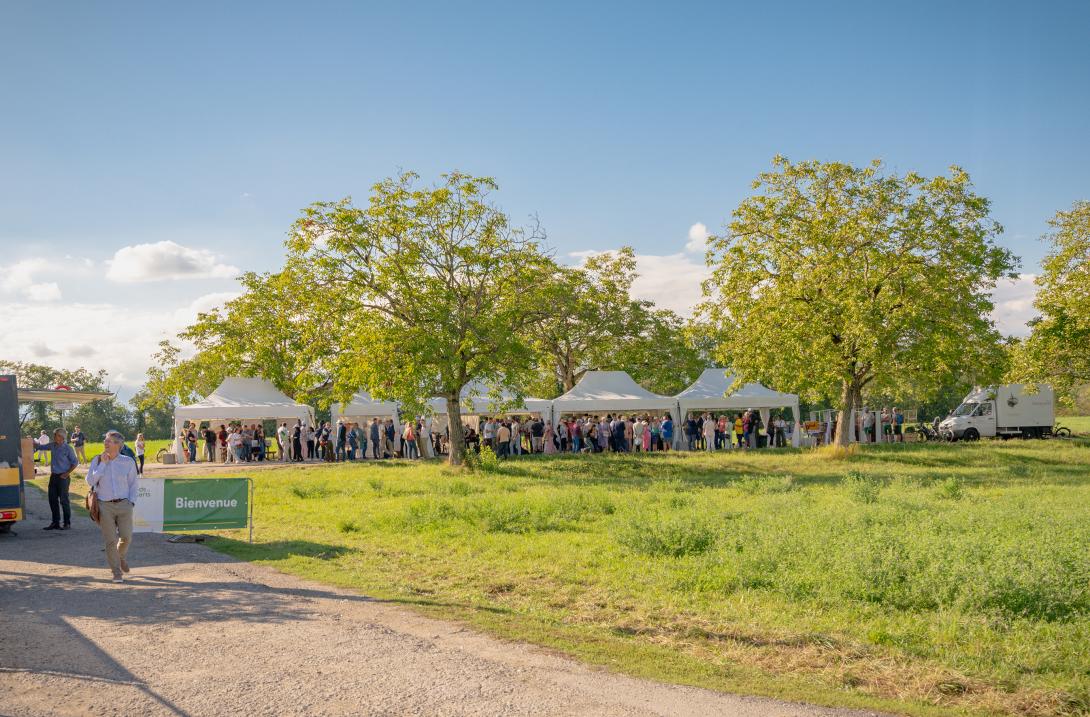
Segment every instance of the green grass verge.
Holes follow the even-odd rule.
[[[919,715],[957,714],[1086,715],[1090,696],[1090,442],[1075,441],[880,446],[855,453],[804,452],[532,458],[506,463],[495,473],[463,474],[436,464],[393,463],[281,469],[256,473],[256,545],[246,544],[243,531],[219,533],[212,547],[235,556],[407,605],[437,617],[458,620],[506,638],[525,640],[634,675],[737,692]]]

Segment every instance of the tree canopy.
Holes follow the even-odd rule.
[[[974,193],[968,174],[954,166],[948,176],[925,177],[915,173],[889,174],[878,160],[864,167],[814,161],[795,163],[777,156],[772,171],[761,174],[752,185],[757,194],[742,201],[734,212],[726,234],[709,238],[708,261],[714,272],[706,283],[702,311],[720,338],[716,356],[744,381],[762,381],[812,400],[834,398],[841,408],[837,442],[847,443],[847,412],[859,403],[864,390],[893,393],[912,384],[917,392],[939,389],[952,372],[983,382],[995,378],[1002,367],[1001,339],[990,318],[991,292],[999,278],[1010,275],[1018,260],[994,241],[1002,228],[989,217],[989,201]]]
[[[328,367],[334,398],[344,401],[363,386],[376,398],[399,400],[407,411],[419,410],[430,396],[445,397],[450,425],[451,463],[460,463],[464,452],[459,394],[473,381],[520,395],[534,365],[529,333],[547,312],[544,290],[556,266],[542,251],[544,235],[538,227],[514,228],[506,215],[487,201],[491,192],[498,188],[493,179],[451,172],[435,187],[419,187],[416,174],[405,173],[374,185],[367,206],[356,207],[350,199],[315,204],[305,210],[288,238],[288,268],[308,266],[310,281],[299,288],[310,296],[336,302],[344,324],[337,336],[337,349]]]
[[[311,269],[304,263],[294,263],[275,273],[246,273],[239,279],[243,290],[240,296],[196,317],[194,322],[178,335],[183,345],[164,341],[155,357],[158,364],[149,371],[147,386],[138,405],[141,409],[163,408],[176,399],[188,404],[210,393],[228,376],[259,376],[270,381],[283,391],[299,400],[313,401],[327,395],[328,365],[337,349],[335,338],[340,334],[342,313],[336,310],[337,296],[319,296],[311,292],[315,282]],[[195,349],[190,358],[182,358],[182,346],[188,343]]]
[[[1049,223],[1055,230],[1043,238],[1050,243],[1050,248],[1042,262],[1042,272],[1036,277],[1037,292],[1034,305],[1040,314],[1031,324],[1031,335],[1014,347],[1011,378],[1025,382],[1045,382],[1051,384],[1060,398],[1069,405],[1073,402],[1080,387],[1090,383],[1090,201],[1078,201],[1067,211],[1059,211]]]
[[[591,254],[581,266],[558,266],[549,286],[548,310],[532,334],[540,372],[529,390],[543,397],[552,397],[571,389],[588,370],[627,370],[639,384],[655,392],[675,394],[695,379],[707,364],[706,356],[694,347],[686,330],[686,322],[672,311],[656,308],[652,302],[630,298],[632,285],[637,276],[635,251],[626,246],[617,251]]]

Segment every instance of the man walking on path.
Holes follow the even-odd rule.
[[[51,452],[51,466],[48,487],[48,499],[51,512],[51,523],[43,529],[47,530],[71,529],[71,510],[69,498],[70,475],[78,465],[77,455],[67,441],[67,433],[59,428],[54,431],[52,443],[39,445],[39,450]],[[63,509],[63,525],[60,523]]]
[[[86,478],[91,490],[97,494],[99,509],[99,524],[104,542],[107,560],[115,583],[123,582],[123,574],[130,571],[126,558],[133,531],[133,511],[137,495],[137,485],[138,477],[135,463],[127,456],[121,454],[122,440],[111,432],[105,439],[103,453],[92,461]]]

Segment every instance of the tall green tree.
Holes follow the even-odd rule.
[[[317,295],[309,290],[315,283],[311,268],[304,263],[295,263],[275,273],[246,273],[239,279],[243,290],[240,296],[195,317],[195,321],[178,335],[179,342],[163,341],[137,407],[143,410],[163,409],[177,401],[189,403],[210,393],[228,376],[257,376],[267,379],[288,395],[300,400],[328,403],[329,365],[338,349],[337,338],[342,330],[339,295]],[[188,357],[184,355],[186,345],[193,350]]]
[[[887,173],[878,160],[865,167],[813,161],[794,163],[777,156],[772,171],[761,174],[752,186],[757,191],[734,210],[727,234],[709,239],[708,261],[714,272],[706,284],[704,311],[722,336],[717,356],[743,380],[759,380],[814,400],[833,396],[840,410],[837,443],[848,443],[847,415],[865,390],[891,394],[908,382],[919,392],[938,389],[953,372],[984,381],[994,379],[1002,369],[1000,337],[988,315],[993,307],[989,296],[999,278],[1012,275],[1018,260],[994,241],[1002,228],[989,217],[989,201],[974,193],[968,174],[954,166],[947,177]]]
[[[1051,245],[1041,264],[1042,271],[1036,279],[1037,291],[1034,306],[1040,314],[1031,324],[1031,335],[1013,349],[1011,378],[1027,382],[1042,382],[1051,384],[1063,402],[1071,406],[1080,388],[1090,382],[1090,201],[1078,201],[1067,211],[1059,211],[1049,223],[1055,230],[1044,237]]]
[[[630,246],[616,251],[593,254],[580,266],[559,266],[549,286],[547,314],[537,324],[532,336],[540,373],[529,389],[536,395],[551,397],[572,389],[588,370],[624,370],[651,391],[674,393],[683,388],[707,365],[707,359],[690,342],[685,323],[675,312],[656,308],[653,302],[631,298],[631,287],[637,276],[635,252]]]
[[[341,297],[344,326],[330,374],[335,400],[344,400],[361,387],[377,398],[399,400],[408,411],[420,410],[428,396],[444,397],[450,425],[451,464],[461,463],[464,453],[460,398],[463,388],[474,380],[519,394],[532,370],[534,356],[528,338],[547,311],[543,290],[556,266],[541,250],[543,235],[537,227],[525,229],[512,226],[508,216],[488,202],[490,193],[498,188],[493,179],[456,173],[446,174],[436,186],[418,187],[416,174],[408,173],[375,184],[366,206],[355,206],[350,199],[312,205],[295,224],[288,242],[288,267],[311,266],[313,282],[299,288],[316,297]]]

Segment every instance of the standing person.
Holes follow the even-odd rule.
[[[785,438],[786,422],[782,415],[783,414],[778,414],[773,422],[774,438],[774,447],[785,447]]]
[[[280,462],[284,462],[288,460],[290,451],[289,446],[289,432],[286,421],[282,423],[277,429],[276,436],[279,458]]]
[[[228,437],[228,456],[230,461],[234,463],[241,463],[244,459],[244,437],[239,427],[232,427],[231,431]]]
[[[190,463],[197,463],[197,434],[192,424],[191,423],[186,431],[186,443],[188,448],[189,460]]]
[[[572,453],[578,454],[582,447],[583,432],[581,420],[572,421],[571,428],[571,449]]]
[[[667,451],[671,450],[674,437],[674,425],[670,414],[666,414],[661,424],[662,446],[663,451]]]
[[[86,436],[81,430],[80,426],[76,425],[70,437],[71,442],[75,451],[78,461],[82,464],[87,462],[85,451]]]
[[[892,424],[894,441],[900,443],[904,443],[903,426],[905,418],[903,414],[898,407],[894,407],[892,415]]]
[[[710,413],[705,415],[702,427],[705,445],[705,450],[710,452],[716,450],[716,431],[717,423]]]
[[[376,417],[372,419],[369,431],[370,431],[370,440],[372,452],[372,456],[375,460],[381,458],[380,439],[380,432],[379,419]]]
[[[351,423],[347,428],[346,432],[347,440],[347,460],[354,461],[357,455],[359,431],[357,423]]]
[[[206,460],[210,463],[214,463],[216,459],[216,448],[217,436],[210,423],[209,426],[203,430],[203,436],[205,443],[205,454]]]
[[[175,445],[176,463],[181,464],[188,463],[187,439],[185,430],[180,430],[176,436]]]
[[[301,422],[297,421],[292,430],[292,462],[303,462],[303,435]]]
[[[536,454],[542,453],[544,448],[544,444],[545,424],[539,416],[531,424],[532,452]]]
[[[429,414],[424,417],[422,423],[422,434],[424,439],[425,457],[429,459],[435,458],[436,454],[435,445],[437,437],[434,431],[434,418]]]
[[[634,427],[631,417],[621,417],[621,421],[623,429],[624,445],[622,450],[626,452],[632,452],[635,450],[634,441]]]
[[[558,419],[556,426],[556,433],[559,453],[567,453],[569,449],[569,428],[566,422],[562,419]]]
[[[347,428],[343,421],[339,419],[336,429],[336,460],[342,462],[346,460],[347,440]]]
[[[386,420],[385,432],[386,442],[386,454],[391,458],[397,457],[396,442],[396,431],[393,420],[392,418]]]
[[[555,440],[555,432],[551,421],[546,421],[543,431],[543,438],[544,454],[555,454],[557,451]]]
[[[652,415],[647,430],[647,434],[650,440],[650,451],[661,451],[661,424],[658,418]]]
[[[222,423],[217,433],[217,444],[221,463],[227,463],[228,449],[227,443],[228,435],[227,430],[225,425]]]
[[[417,458],[417,446],[415,436],[414,422],[410,420],[406,422],[403,431],[403,435],[404,457],[408,459]]]
[[[48,452],[51,440],[44,428],[35,442],[35,449],[34,458],[35,462],[44,461],[46,452]]]
[[[122,442],[116,435],[108,434],[104,444],[103,453],[91,462],[86,479],[89,486],[97,494],[100,517],[99,521],[108,563],[115,583],[123,583],[123,574],[130,571],[126,558],[133,531],[133,511],[137,495],[138,470],[132,459],[120,453]]]
[[[38,445],[42,452],[51,452],[50,463],[50,474],[48,486],[48,501],[51,513],[51,522],[43,529],[48,530],[68,530],[71,526],[71,512],[69,493],[71,474],[79,464],[74,450],[67,440],[67,433],[58,427],[53,434],[53,441]],[[63,526],[61,522],[63,510]]]
[[[522,449],[523,427],[515,416],[511,421],[510,425],[511,435],[511,451],[512,455],[522,455],[523,451]]]
[[[870,443],[874,442],[874,412],[869,410],[865,410],[863,420],[863,432],[864,438],[863,442]]]
[[[685,433],[688,451],[693,451],[696,445],[699,430],[695,419],[693,415],[689,414],[686,419],[685,424]]]
[[[138,433],[135,442],[135,449],[137,465],[137,471],[138,475],[142,475],[143,473],[145,458],[146,443],[143,433]]]
[[[500,421],[496,430],[497,449],[496,454],[498,458],[506,458],[509,454],[511,435],[511,429],[502,421]]]

